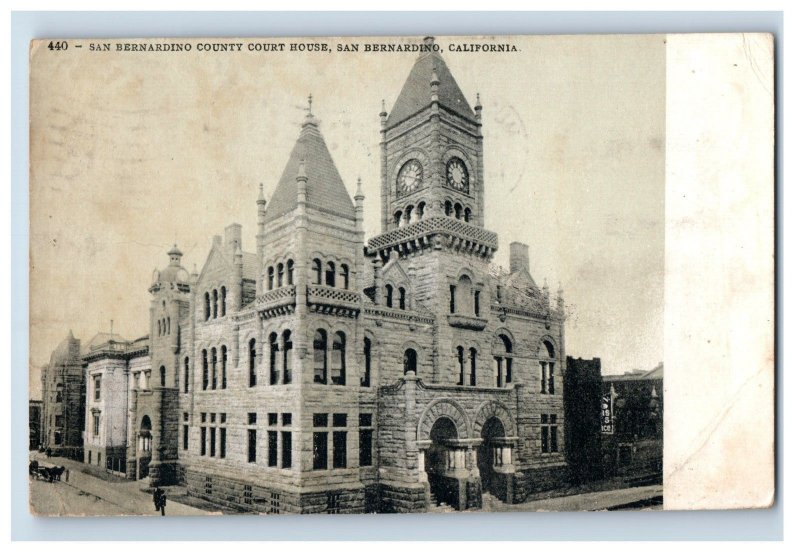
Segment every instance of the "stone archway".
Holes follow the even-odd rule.
[[[455,467],[450,443],[457,440],[458,434],[456,426],[452,419],[442,416],[437,419],[433,424],[430,431],[430,444],[425,452],[425,468],[427,473],[432,502],[436,505],[445,504],[458,508],[458,483],[452,478],[451,473]]]
[[[480,474],[482,491],[507,502],[512,499],[513,491],[513,474],[515,470],[512,451],[513,447],[517,440],[515,436],[515,426],[512,416],[506,407],[500,403],[495,401],[485,402],[478,410],[473,427],[473,435],[481,440],[476,452],[476,461]]]

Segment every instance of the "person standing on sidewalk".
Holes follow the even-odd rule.
[[[161,489],[157,487],[153,495],[153,500],[156,512],[160,510],[162,516],[165,516],[166,496],[165,492]]]

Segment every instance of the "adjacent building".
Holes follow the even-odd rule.
[[[29,402],[29,450],[33,450],[38,449],[41,443],[41,427],[42,405],[42,401],[31,399]]]
[[[82,460],[85,400],[85,369],[81,357],[80,340],[75,338],[71,331],[52,353],[49,363],[41,369],[42,392],[41,443],[42,447],[50,450],[53,454]]]

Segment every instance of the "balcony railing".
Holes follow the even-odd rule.
[[[473,250],[483,255],[491,255],[497,250],[498,244],[497,234],[478,226],[461,221],[452,217],[435,215],[402,227],[391,230],[369,240],[368,245],[368,252],[373,253],[380,252],[388,249],[408,247],[417,248],[429,247],[431,239],[437,235],[443,238],[444,245]]]
[[[360,294],[354,291],[331,287],[318,285],[309,285],[307,291],[307,300],[308,304],[313,311],[343,316],[355,317],[358,313],[360,309]]]

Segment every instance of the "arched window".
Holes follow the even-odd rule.
[[[555,394],[555,365],[556,357],[554,345],[548,340],[544,338],[539,345],[538,355],[540,360],[541,376],[541,393],[546,394]]]
[[[385,287],[385,296],[386,306],[390,308],[392,308],[393,304],[393,288],[391,285],[387,284]]]
[[[462,207],[460,203],[456,203],[454,207],[454,210],[455,218],[460,220],[462,217]]]
[[[227,348],[224,344],[221,348],[221,388],[226,390],[227,384],[227,376],[226,372],[227,364]]]
[[[283,263],[279,263],[277,266],[277,287],[281,287],[283,286],[284,274],[284,267]]]
[[[285,330],[283,333],[283,384],[290,384],[292,381],[292,354],[293,344],[291,340],[291,334],[290,330]]]
[[[417,369],[417,353],[414,349],[410,348],[404,352],[404,374],[412,374],[416,375]]]
[[[340,331],[335,333],[333,337],[331,363],[331,383],[335,385],[345,385],[346,381],[346,338],[344,333]]]
[[[451,216],[453,212],[453,206],[451,201],[447,200],[444,204],[444,209],[446,217],[447,216]]]
[[[209,376],[208,355],[207,350],[203,349],[202,352],[202,361],[203,367],[202,382],[202,386],[203,390],[207,390],[209,382]]]
[[[221,309],[220,316],[224,317],[226,314],[226,288],[223,286],[220,291],[221,293]],[[169,317],[168,319],[168,332],[169,330]]]
[[[189,392],[189,367],[190,361],[188,355],[184,360],[184,392],[185,394]]]
[[[510,339],[506,335],[500,334],[494,346],[495,355],[494,358],[496,365],[496,379],[497,387],[503,387],[508,383],[512,383],[512,360],[513,346]]]
[[[394,221],[395,227],[400,227],[402,222],[402,211],[396,211],[394,215]]]
[[[455,297],[455,309],[459,314],[470,315],[474,312],[474,299],[473,295],[472,282],[469,276],[462,274],[457,282]]]
[[[315,333],[313,344],[314,382],[325,384],[327,381],[327,335],[325,331],[326,330],[318,329]]]
[[[212,347],[211,352],[211,386],[212,390],[217,388],[218,379],[217,370],[217,349]]]
[[[322,285],[322,265],[320,259],[314,259],[312,262],[312,269],[314,273],[314,278],[313,280],[316,285]]]
[[[212,314],[215,319],[218,317],[218,298],[219,300],[217,288],[216,290],[215,288],[212,293]]]
[[[208,292],[207,291],[204,295],[205,305],[204,314],[205,320],[209,320],[211,312],[210,307],[210,296]]]
[[[470,386],[476,386],[477,382],[477,350],[474,348],[470,348]]]
[[[160,386],[162,387],[166,387],[166,371],[165,366],[162,365],[159,369],[160,377]]]
[[[248,346],[248,358],[249,380],[249,386],[254,387],[257,383],[256,358],[257,358],[256,345],[256,341],[254,338],[249,341]]]
[[[464,221],[466,222],[470,222],[472,217],[472,213],[470,207],[469,209],[468,207],[464,209]]]
[[[274,289],[274,267],[270,266],[267,271],[268,275],[267,280],[268,286],[268,290],[270,290]]]
[[[413,205],[410,205],[406,207],[404,215],[404,219],[406,224],[410,224],[412,220],[412,214],[414,210],[414,209]]]
[[[423,217],[426,205],[425,202],[422,202],[417,205],[417,220],[421,220]]]
[[[364,346],[363,350],[364,360],[364,365],[360,381],[362,387],[370,387],[371,371],[371,340],[365,336],[364,341]]]
[[[274,332],[269,335],[269,359],[270,381],[270,385],[274,385],[279,383],[279,378],[278,359],[279,353],[278,336]]]
[[[331,287],[335,287],[336,269],[336,265],[332,262],[328,262],[325,273],[325,285]]]
[[[341,268],[341,275],[342,285],[343,289],[349,289],[349,282],[350,274],[348,265],[342,263]]]
[[[294,261],[290,259],[290,260],[287,261],[287,285],[294,285]]]
[[[457,346],[457,360],[458,380],[457,385],[463,386],[465,382],[465,365],[464,348],[461,346]]]
[[[405,310],[406,306],[406,292],[405,288],[399,286],[398,291],[398,308],[402,310]]]

